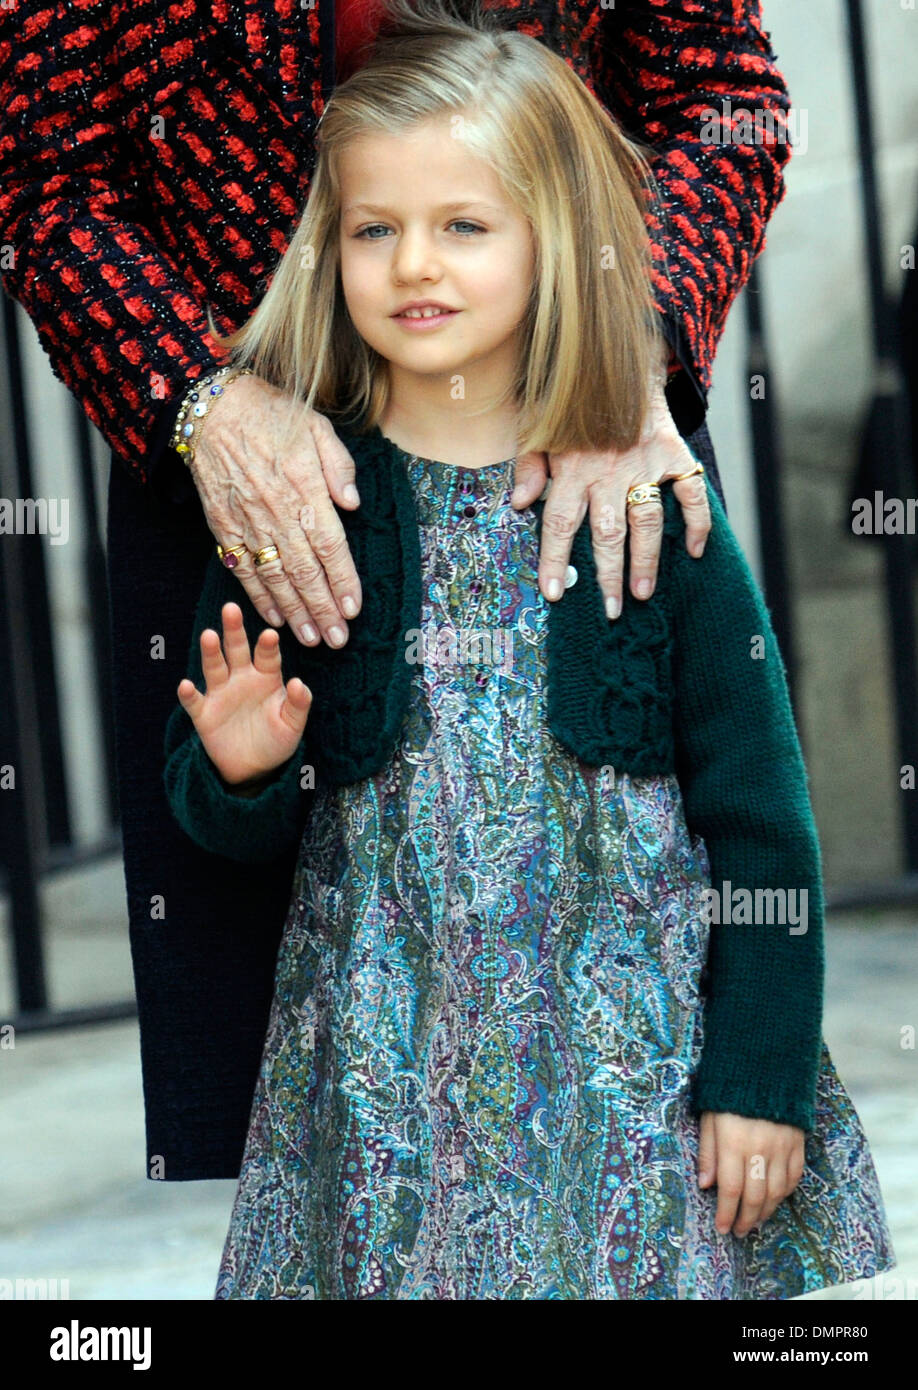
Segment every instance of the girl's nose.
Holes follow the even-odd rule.
[[[406,281],[421,278],[437,278],[440,272],[439,264],[435,249],[430,239],[422,235],[403,235],[400,239],[393,257],[393,270],[400,280]]]

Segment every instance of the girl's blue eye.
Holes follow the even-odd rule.
[[[380,229],[384,231],[389,230],[382,224],[371,224],[354,234],[356,238],[363,238],[371,240],[383,239],[382,238],[368,237],[367,233],[374,230]],[[484,229],[473,223],[464,219],[455,219],[449,226],[461,226],[470,227],[474,233],[482,232],[483,234]]]

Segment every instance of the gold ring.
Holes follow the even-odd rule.
[[[225,548],[217,542],[216,549],[218,557],[224,566],[231,569],[236,567],[241,557],[247,553],[247,547],[243,544]]]
[[[657,484],[639,484],[630,488],[626,497],[626,507],[653,502],[661,502],[661,490]]]
[[[258,567],[273,560],[280,558],[278,548],[273,544],[269,544],[255,552],[253,557],[255,566]]]
[[[673,476],[672,481],[680,481],[704,473],[705,469],[703,463],[698,459],[693,468],[682,474]]]

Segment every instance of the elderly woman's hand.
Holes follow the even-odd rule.
[[[224,549],[245,545],[234,571],[263,619],[276,627],[287,621],[302,643],[315,646],[323,637],[331,646],[343,646],[348,636],[347,619],[357,615],[362,603],[361,586],[333,500],[346,509],[358,506],[354,461],[324,415],[310,411],[305,428],[289,448],[286,443],[289,397],[255,375],[233,377],[202,419],[195,446],[192,472],[209,528]],[[276,545],[280,557],[256,567],[252,557],[261,547]]]
[[[630,589],[636,598],[645,599],[654,593],[663,531],[663,509],[661,503],[647,502],[626,508],[627,491],[637,483],[659,483],[690,471],[697,463],[672,419],[661,379],[655,384],[641,440],[629,451],[573,451],[548,457],[551,485],[543,513],[539,575],[540,590],[550,602],[561,597],[574,536],[589,509],[597,576],[610,620],[621,615],[625,541],[630,524]],[[698,474],[672,484],[686,523],[686,548],[696,557],[702,554],[711,525],[704,475]],[[545,453],[529,453],[518,458],[512,504],[519,509],[529,506],[543,492],[547,479]]]

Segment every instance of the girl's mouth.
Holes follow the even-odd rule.
[[[405,313],[394,315],[392,320],[400,325],[414,331],[429,329],[439,326],[457,315],[458,310],[441,310],[426,316],[415,313],[411,314]]]

